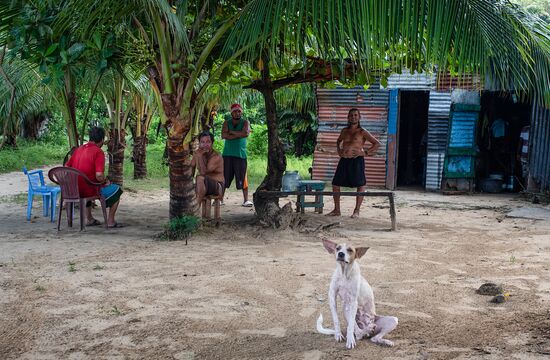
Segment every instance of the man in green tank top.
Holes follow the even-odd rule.
[[[252,202],[248,200],[248,184],[246,179],[247,161],[246,146],[247,142],[247,138],[250,132],[250,126],[247,120],[242,119],[242,106],[234,103],[231,107],[231,120],[226,120],[223,125],[222,132],[222,137],[225,141],[223,152],[224,167],[225,189],[229,188],[234,177],[237,189],[242,189],[243,193],[243,202],[242,206],[249,207],[253,206]]]

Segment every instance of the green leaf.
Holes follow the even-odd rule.
[[[69,62],[68,58],[67,51],[63,50],[60,52],[60,56],[62,60],[62,64],[67,65]]]
[[[98,50],[102,48],[102,44],[101,35],[99,32],[94,32],[93,37],[93,42]]]
[[[103,59],[99,61],[96,67],[97,72],[101,72],[103,70],[107,68],[108,64],[107,60],[105,59]]]
[[[45,58],[46,57],[51,54],[57,49],[59,45],[58,43],[55,43],[50,45],[44,54]]]
[[[85,44],[81,43],[75,43],[67,51],[70,57],[76,57],[80,56],[85,49],[86,48]]]

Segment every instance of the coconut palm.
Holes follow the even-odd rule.
[[[49,94],[47,88],[41,83],[42,77],[35,71],[28,71],[30,65],[21,60],[16,60],[9,62],[2,62],[0,57],[0,70],[3,80],[0,84],[0,129],[3,139],[0,145],[0,149],[5,145],[16,147],[16,137],[20,131],[21,127],[31,128],[36,125],[24,123],[34,122],[38,119],[43,119],[42,114],[48,110],[48,104],[46,98]]]
[[[96,28],[113,29],[123,26],[134,34],[134,39],[120,45],[133,64],[143,69],[161,100],[159,111],[166,120],[170,171],[170,217],[194,212],[196,208],[190,165],[190,142],[196,125],[198,100],[207,92],[211,83],[220,79],[236,60],[247,60],[261,70],[258,80],[262,83],[270,132],[268,174],[278,177],[283,169],[279,159],[285,157],[276,132],[276,110],[273,92],[286,83],[272,76],[270,65],[282,66],[287,57],[304,63],[311,53],[323,59],[338,59],[341,73],[348,58],[362,82],[406,68],[430,72],[436,65],[439,71],[467,72],[487,77],[495,87],[523,91],[550,103],[550,44],[549,29],[505,0],[339,0],[251,0],[245,1],[131,0],[120,2],[105,0],[66,0],[56,22],[56,29],[71,29],[84,39],[89,38]],[[268,183],[267,189],[275,189],[280,179]]]

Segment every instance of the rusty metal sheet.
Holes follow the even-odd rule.
[[[453,89],[476,90],[480,91],[483,90],[483,85],[478,76],[475,76],[471,74],[463,74],[460,76],[454,76],[447,72],[448,73],[439,73],[435,85],[435,89],[440,92],[445,91],[450,91]]]
[[[315,180],[322,180],[328,182],[332,181],[336,167],[340,158],[335,151],[323,151],[316,149],[314,157],[312,178]],[[365,159],[365,172],[367,180],[367,186],[378,187],[385,187],[385,175],[386,171],[385,164],[385,156],[376,156],[374,157],[369,157]]]
[[[437,191],[441,189],[441,182],[443,173],[445,157],[445,152],[432,152],[428,151],[427,155],[426,174],[426,190]]]

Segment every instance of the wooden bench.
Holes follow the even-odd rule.
[[[391,229],[392,231],[396,230],[396,215],[394,197],[394,193],[390,191],[374,191],[356,192],[346,191],[342,192],[322,191],[257,191],[258,196],[273,197],[284,197],[296,195],[299,198],[307,195],[316,196],[331,196],[335,195],[346,196],[350,196],[357,197],[355,196],[376,197],[387,197],[389,202],[389,209],[391,221]]]

